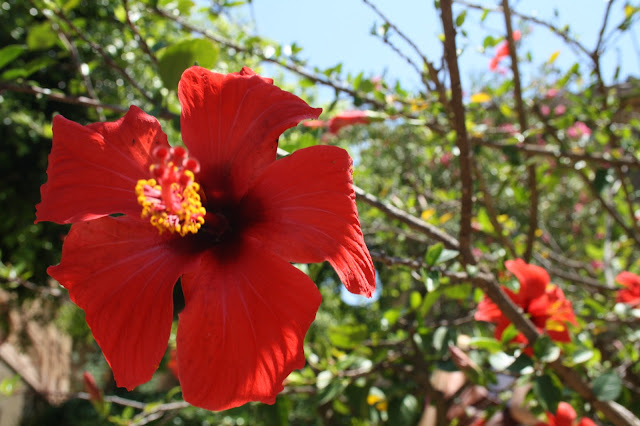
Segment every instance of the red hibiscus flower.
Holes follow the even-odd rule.
[[[536,426],[595,426],[595,423],[591,420],[587,418],[582,418],[576,423],[577,414],[571,405],[565,402],[559,402],[555,415],[548,412],[546,413],[548,421],[546,423],[542,422],[536,424]]]
[[[571,304],[565,297],[561,289],[554,285],[550,285],[550,279],[548,273],[541,267],[525,263],[522,259],[505,261],[505,265],[508,270],[515,275],[520,283],[520,289],[517,294],[505,287],[501,287],[515,304],[522,308],[540,332],[546,332],[553,340],[561,342],[569,342],[570,338],[566,323],[577,324]],[[501,340],[502,334],[510,322],[493,302],[486,296],[480,303],[475,316],[476,320],[496,323],[495,338]],[[527,345],[528,341],[524,335],[520,333],[512,340]],[[527,352],[531,353],[530,347]]]
[[[367,124],[371,122],[371,119],[366,111],[356,110],[342,112],[331,118],[328,123],[329,132],[336,135],[341,128],[357,124]]]
[[[617,295],[617,302],[624,303],[633,306],[640,306],[640,276],[637,275],[630,272],[624,271],[617,275],[616,281],[625,287],[625,288],[618,290]]]
[[[166,350],[173,316],[172,295],[176,279],[180,278],[186,306],[179,316],[177,340],[177,364],[184,400],[206,409],[221,410],[256,400],[273,404],[285,378],[294,369],[304,367],[303,340],[322,299],[313,281],[289,262],[330,262],[346,287],[352,292],[370,297],[375,288],[374,268],[360,229],[352,183],[352,161],[344,149],[328,146],[308,147],[276,162],[277,139],[284,130],[307,118],[315,118],[322,112],[245,68],[239,73],[222,75],[194,66],[183,73],[179,86],[182,137],[186,148],[171,148],[157,120],[133,106],[120,121],[82,126],[57,115],[53,121],[53,147],[49,157],[48,180],[41,188],[42,201],[37,207],[37,221],[74,223],[63,245],[61,264],[48,268],[49,274],[68,289],[71,299],[85,311],[87,321],[112,370],[118,385],[131,389],[151,378]]]

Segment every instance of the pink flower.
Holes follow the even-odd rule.
[[[548,99],[555,97],[558,93],[558,89],[554,88],[551,88],[546,92],[545,97]]]
[[[567,134],[570,138],[575,139],[579,139],[584,136],[589,137],[592,133],[591,129],[583,122],[578,121],[567,130]]]
[[[547,105],[543,105],[540,107],[540,111],[542,115],[546,117],[547,116],[550,114],[550,107]]]
[[[454,159],[454,155],[450,152],[444,152],[440,158],[440,162],[444,167],[448,167],[453,159]]]
[[[554,109],[554,114],[557,116],[563,115],[566,111],[566,109],[565,105],[561,104],[558,104]]]
[[[516,134],[518,132],[516,127],[511,123],[505,123],[498,126],[498,130],[505,133],[512,135]]]

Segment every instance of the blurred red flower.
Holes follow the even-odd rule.
[[[496,50],[494,57],[490,61],[489,67],[491,71],[496,71],[501,60],[509,55],[509,50],[508,43],[506,40],[499,44]],[[513,37],[514,41],[519,41],[521,37],[521,33],[518,29],[513,32]]]
[[[566,299],[562,290],[557,286],[550,284],[549,274],[541,267],[525,263],[522,259],[505,261],[505,265],[508,270],[515,275],[520,283],[520,291],[516,293],[503,286],[503,290],[515,304],[522,308],[540,332],[546,332],[553,340],[561,342],[570,342],[570,337],[566,323],[577,324],[575,316],[570,301]],[[484,299],[479,304],[475,316],[476,320],[496,323],[495,337],[499,340],[510,322],[495,304],[485,295]],[[512,341],[527,344],[528,340],[521,332]],[[532,353],[529,347],[528,352]]]
[[[546,413],[548,421],[546,423],[542,422],[536,424],[536,426],[596,426],[596,424],[591,420],[587,418],[582,418],[576,423],[577,414],[571,405],[565,402],[559,402],[555,415],[548,412]]]
[[[173,287],[180,276],[185,302],[177,330],[177,367],[184,399],[194,405],[217,411],[255,401],[274,403],[285,379],[293,369],[304,367],[303,340],[321,302],[320,293],[309,277],[291,264],[329,261],[349,291],[371,297],[375,287],[374,267],[361,232],[352,183],[352,160],[344,150],[333,146],[310,146],[276,162],[277,140],[281,133],[304,119],[315,118],[322,112],[244,67],[240,73],[222,75],[194,66],[183,73],[179,86],[182,137],[186,148],[171,148],[157,120],[134,106],[118,121],[83,126],[57,115],[53,121],[53,145],[36,221],[74,223],[64,243],[61,263],[48,269],[49,274],[68,289],[71,299],[86,312],[86,319],[111,368],[118,385],[131,389],[149,380],[160,363],[168,344],[173,314]]]
[[[627,304],[633,307],[640,306],[640,276],[626,271],[624,271],[616,276],[616,281],[625,287],[625,288],[618,290],[616,300],[618,302]]]
[[[305,127],[306,127],[314,129],[317,128],[322,128],[327,127],[328,123],[323,120],[313,119],[315,120],[307,120],[301,123]]]
[[[340,129],[344,127],[353,125],[358,124],[367,124],[371,122],[371,120],[367,112],[368,111],[354,110],[344,111],[331,118],[328,123],[329,132],[333,134],[337,134]]]

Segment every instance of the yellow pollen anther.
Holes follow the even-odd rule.
[[[150,167],[150,171],[156,178],[142,179],[137,182],[135,189],[138,203],[142,206],[141,217],[147,220],[162,233],[166,231],[184,236],[190,233],[197,233],[203,224],[206,211],[202,205],[199,193],[200,185],[194,181],[194,173],[190,170],[186,169],[180,164],[175,164],[172,157],[173,148],[170,154],[163,153],[160,164],[155,164]]]

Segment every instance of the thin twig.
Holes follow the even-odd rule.
[[[206,38],[228,48],[231,48],[237,51],[257,56],[264,61],[276,64],[314,83],[331,87],[336,91],[345,93],[353,97],[359,98],[368,103],[380,109],[385,109],[387,104],[364,93],[342,84],[335,82],[328,78],[318,76],[311,72],[296,64],[286,63],[274,58],[265,56],[263,53],[247,48],[218,36],[205,29],[197,28],[181,18],[154,6],[152,10],[162,16],[178,24],[190,32],[194,32],[200,34]],[[413,116],[410,118],[418,118]]]
[[[513,77],[514,89],[514,94],[520,132],[524,132],[528,129],[526,112],[524,107],[519,70],[519,65],[513,33],[511,18],[511,10],[508,0],[502,0],[502,6],[507,34],[507,41]],[[535,164],[531,162],[527,167],[527,180],[529,191],[529,223],[525,247],[523,255],[524,262],[529,262],[531,258],[536,237],[538,218],[538,204],[539,196],[537,184],[536,168]]]
[[[53,13],[61,20],[81,39],[91,47],[94,51],[98,52],[105,62],[119,73],[141,94],[150,102],[155,102],[153,96],[148,92],[122,67],[115,62],[100,45],[88,39],[83,31],[76,27],[66,15],[61,11],[56,9],[52,9]]]
[[[491,223],[502,245],[507,248],[512,258],[516,258],[517,254],[512,240],[506,236],[502,225],[497,218],[497,212],[494,205],[493,200],[485,181],[484,176],[475,163],[474,165],[474,174],[480,190],[483,195],[483,203],[485,206]]]
[[[443,243],[447,249],[460,250],[459,242],[453,237],[440,229],[422,220],[417,218],[394,206],[384,202],[360,188],[354,185],[355,194],[357,199],[378,209],[387,215],[404,223],[413,229]]]
[[[158,62],[157,58],[155,56],[151,51],[149,47],[144,39],[140,34],[135,24],[131,21],[128,0],[123,0],[123,5],[125,12],[126,21],[129,27],[133,33],[135,38],[142,49],[149,57],[153,63],[157,66]]]
[[[512,10],[512,15],[516,16],[526,21],[529,21],[546,28],[561,38],[570,46],[581,52],[586,56],[590,56],[591,53],[585,46],[575,39],[569,36],[568,30],[558,28],[548,22],[542,20],[533,16],[528,15]],[[503,9],[500,7],[492,8],[486,7],[463,0],[453,0],[457,3],[465,6],[466,7],[478,10],[488,10],[494,12],[498,12],[502,13]]]
[[[369,0],[361,0],[367,5],[399,36],[403,40],[419,55],[422,60],[424,65],[427,69],[430,80],[435,84],[439,100],[444,106],[446,111],[450,111],[449,103],[446,94],[446,89],[438,77],[438,71],[433,64],[411,39],[392,22]],[[424,78],[424,73],[418,69],[419,74]]]
[[[594,186],[593,184],[584,170],[577,170],[576,172],[590,191],[593,197],[597,199],[601,205],[618,224],[632,240],[634,240],[636,244],[640,246],[640,236],[624,222],[623,218],[619,215],[616,208],[608,203]]]
[[[633,168],[640,168],[640,161],[636,158],[630,155],[625,155],[618,158],[613,158],[610,154],[606,153],[602,154],[598,153],[587,153],[575,151],[566,151],[557,147],[549,146],[541,146],[533,144],[521,143],[516,144],[482,139],[476,138],[472,138],[472,143],[498,149],[513,148],[526,154],[543,156],[553,158],[557,160],[561,163],[568,161],[572,163],[579,161],[583,161],[596,164],[603,167],[610,167],[613,165],[627,166]]]
[[[57,24],[58,30],[58,36],[71,53],[72,58],[78,71],[82,77],[89,96],[98,103],[101,103],[94,89],[90,76],[83,69],[83,64],[80,58],[79,53],[75,45],[66,34]],[[101,121],[105,121],[106,119],[102,108],[97,106],[96,111]]]
[[[0,82],[0,92],[5,91],[10,91],[31,94],[39,96],[44,96],[51,100],[63,103],[86,106],[96,108],[100,108],[124,114],[128,111],[129,107],[119,106],[121,105],[106,104],[84,96],[72,96],[60,93],[51,89],[34,86],[20,85],[9,83]],[[166,110],[164,110],[156,115],[159,118],[170,120],[176,118],[176,115]]]
[[[612,7],[615,0],[610,0],[606,2],[607,4],[602,24],[599,32],[597,41],[596,45],[592,54],[595,55],[599,55],[601,51],[602,46],[603,38],[605,32]]]

